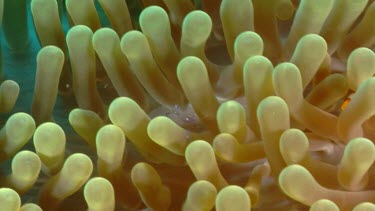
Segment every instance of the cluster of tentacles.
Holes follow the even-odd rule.
[[[107,0],[32,0],[30,8],[34,28],[41,47],[36,57],[35,84],[30,110],[10,115],[0,132],[0,161],[3,167],[11,167],[11,173],[4,173],[0,181],[0,198],[1,210],[94,210],[98,211],[151,209],[160,211],[169,210],[202,211],[207,210],[229,211],[236,210],[375,210],[375,77],[375,23],[375,2],[371,0],[196,0],[145,0],[141,1]],[[27,0],[0,0],[0,14],[7,50],[20,54],[28,47],[30,32],[27,28]],[[17,79],[8,80],[5,68],[0,89],[0,111],[9,114],[14,109],[22,84],[17,84]],[[65,103],[69,127],[60,119],[53,117],[57,98],[61,107]],[[141,10],[139,18],[131,12]],[[104,27],[105,19],[111,27]],[[69,27],[61,22],[67,20]]]

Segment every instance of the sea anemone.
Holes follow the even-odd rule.
[[[240,210],[375,210],[375,77],[375,0],[180,0],[111,0],[30,0],[0,0],[0,21],[3,31],[1,68],[0,104],[3,126],[0,132],[0,156],[2,175],[0,182],[0,210],[152,210],[219,211]]]

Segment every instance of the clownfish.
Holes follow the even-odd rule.
[[[351,98],[352,94],[348,95],[341,105],[340,108],[342,110],[344,110],[350,102],[351,100]]]

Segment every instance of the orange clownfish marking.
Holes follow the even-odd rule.
[[[343,110],[344,110],[350,102],[351,100],[351,95],[349,95],[344,101],[340,107],[342,111]]]

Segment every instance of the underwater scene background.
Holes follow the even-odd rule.
[[[204,210],[375,210],[375,118],[375,2],[371,0],[177,0],[0,0],[1,44],[0,129],[0,210],[173,210],[199,211]]]

